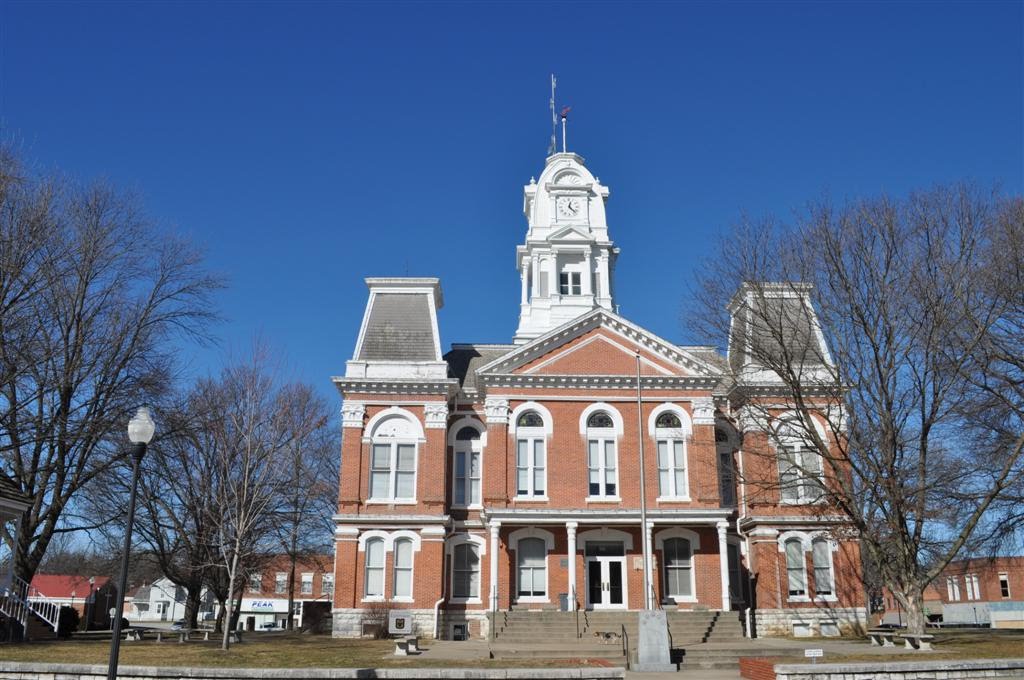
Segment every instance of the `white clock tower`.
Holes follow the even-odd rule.
[[[524,213],[529,223],[525,245],[517,247],[517,267],[522,279],[520,320],[514,339],[517,344],[524,343],[597,307],[614,311],[612,277],[618,250],[609,238],[604,205],[610,192],[587,169],[579,155],[568,151],[549,156],[539,179],[524,187]]]

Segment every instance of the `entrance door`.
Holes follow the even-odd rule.
[[[586,550],[587,607],[593,609],[627,608],[627,599],[625,578],[626,572],[623,542],[587,542]]]

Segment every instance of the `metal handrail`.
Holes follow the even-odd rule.
[[[630,655],[628,633],[624,624],[620,624],[621,631],[621,635],[623,647],[623,654],[625,658],[626,669],[630,669]]]
[[[491,622],[489,634],[489,638],[492,643],[496,638],[497,618],[497,602],[498,598],[497,589],[497,584],[492,584],[491,587],[490,601],[491,617]]]
[[[581,635],[579,623],[579,608],[578,606],[575,585],[572,585],[570,594],[571,598],[570,603],[573,608],[575,616],[575,620],[577,639],[581,638]]]
[[[0,599],[0,612],[20,623],[23,631],[27,629],[28,617],[30,612],[35,614],[57,632],[59,627],[60,605],[44,595],[27,582],[12,574],[10,578],[10,585],[5,588]]]

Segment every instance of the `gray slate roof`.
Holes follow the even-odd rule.
[[[357,360],[402,361],[437,361],[434,342],[432,319],[428,296],[420,293],[385,292],[377,294],[374,298]]]
[[[483,344],[479,345],[461,344],[453,346],[452,350],[444,355],[444,359],[448,364],[450,377],[457,378],[463,391],[472,391],[477,389],[476,376],[476,369],[502,356],[515,349],[516,345],[501,345]]]
[[[0,497],[13,501],[26,504],[30,503],[31,499],[23,493],[15,482],[4,474],[0,474]]]

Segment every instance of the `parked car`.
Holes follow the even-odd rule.
[[[264,630],[271,630],[278,628],[277,622],[268,622],[261,624],[260,628]]]
[[[186,621],[183,619],[179,619],[171,624],[171,629],[177,631],[184,629],[186,626]]]

